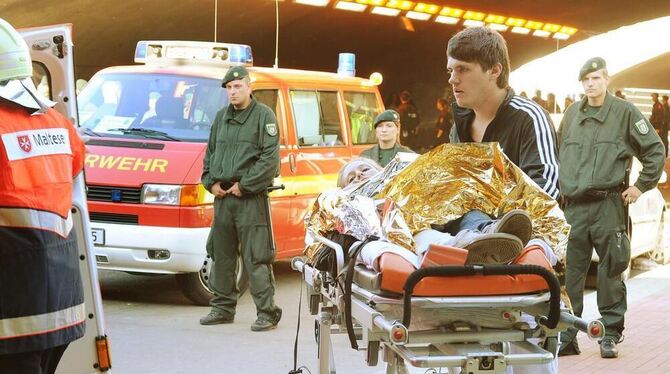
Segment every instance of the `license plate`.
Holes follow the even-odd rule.
[[[104,245],[105,243],[105,233],[104,229],[96,228],[92,228],[91,230],[91,234],[92,240],[94,245]]]

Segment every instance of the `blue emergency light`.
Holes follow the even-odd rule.
[[[147,50],[147,42],[145,41],[139,41],[136,47],[135,56],[135,60],[139,59],[143,59],[146,58]]]
[[[355,76],[355,54],[351,53],[340,53],[339,56],[338,68],[337,73],[341,75],[347,76],[351,76],[351,77]]]
[[[253,60],[252,51],[250,46],[242,45],[231,45],[229,48],[229,61],[233,63],[239,63],[248,64],[246,63],[252,64]]]

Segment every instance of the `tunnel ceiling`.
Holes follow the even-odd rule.
[[[321,8],[297,4],[290,0],[280,1],[279,65],[283,67],[336,71],[338,52],[353,52],[357,54],[357,75],[366,76],[375,71],[381,71],[386,78],[381,91],[387,93],[407,88],[427,99],[442,96],[446,82],[444,49],[449,38],[463,27],[438,24],[431,21],[410,21],[415,31],[409,31],[400,18],[348,12],[331,8]],[[60,23],[72,23],[75,43],[75,61],[78,77],[87,78],[102,67],[131,63],[137,39],[214,40],[214,0],[131,0],[123,2],[107,0],[0,0],[0,16],[19,28]],[[588,1],[524,0],[510,1],[488,0],[471,1],[459,0],[450,1],[432,0],[434,4],[572,26],[581,30],[569,40],[557,44],[557,40],[503,33],[508,43],[513,68],[570,43],[617,27],[670,14],[670,1],[645,1],[643,6],[632,8],[629,0],[600,0]],[[273,0],[219,0],[217,40],[248,44],[254,49],[256,65],[271,66],[274,60],[275,20],[275,4]]]

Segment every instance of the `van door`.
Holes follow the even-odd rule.
[[[33,81],[39,92],[57,103],[55,108],[74,123],[78,125],[77,116],[76,96],[74,79],[73,48],[71,33],[71,23],[51,26],[30,28],[19,30],[30,50],[33,63]]]
[[[99,286],[86,199],[83,171],[75,180],[73,192],[73,217],[74,229],[77,234],[80,259],[80,271],[84,288],[85,305],[87,316],[85,336],[69,345],[58,367],[57,374],[77,374],[109,372],[111,365],[105,328],[102,301]],[[77,124],[77,111],[75,90],[71,25],[67,24],[18,30],[30,48],[33,65],[33,81],[39,92],[57,103],[55,109]]]

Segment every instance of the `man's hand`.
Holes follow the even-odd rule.
[[[232,194],[237,197],[242,197],[242,193],[240,190],[239,186],[239,182],[235,182],[232,187],[225,191],[226,194]]]
[[[638,188],[634,186],[631,186],[625,190],[621,195],[625,205],[635,203],[642,193]]]
[[[228,192],[222,189],[221,186],[220,182],[216,182],[212,187],[211,190],[212,194],[217,198],[224,198],[227,194]]]

